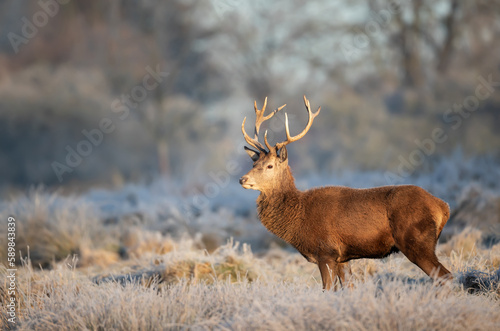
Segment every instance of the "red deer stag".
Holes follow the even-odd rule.
[[[338,275],[341,286],[344,281],[344,270],[349,260],[363,258],[383,258],[394,252],[400,251],[428,275],[439,280],[452,279],[451,274],[438,260],[435,249],[440,234],[449,217],[449,207],[446,203],[419,187],[410,185],[388,186],[365,189],[357,189],[336,186],[311,189],[303,192],[296,188],[288,162],[286,145],[302,138],[307,133],[320,110],[312,113],[309,100],[304,96],[304,101],[308,116],[308,121],[304,130],[296,136],[290,136],[287,116],[285,112],[286,141],[278,143],[273,147],[267,141],[267,130],[264,136],[265,147],[258,141],[260,125],[282,109],[284,105],[264,117],[267,97],[261,110],[254,104],[256,116],[255,127],[255,137],[251,138],[245,131],[245,118],[242,124],[242,131],[245,139],[254,149],[244,147],[254,162],[252,169],[239,180],[243,188],[258,190],[260,194],[257,200],[257,207],[260,220],[268,230],[293,246],[309,261],[318,264],[324,289],[330,289]]]

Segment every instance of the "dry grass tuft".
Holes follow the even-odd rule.
[[[153,232],[144,230],[136,226],[124,229],[123,234],[120,240],[128,256],[133,257],[139,257],[147,253],[165,254],[175,249],[175,242],[170,238],[166,238],[157,231]]]
[[[50,266],[52,262],[61,260],[74,254],[80,254],[81,245],[88,239],[88,229],[95,221],[90,210],[85,206],[71,199],[63,199],[54,195],[50,196],[42,194],[37,191],[31,191],[29,195],[20,198],[12,204],[2,210],[0,215],[4,220],[9,215],[15,215],[16,221],[16,247],[22,256],[27,256],[29,246],[31,262],[35,265],[39,265],[45,268]],[[6,245],[2,243],[0,250],[1,256],[6,256]],[[0,232],[2,240],[6,237],[6,228],[1,227]],[[62,209],[59,204],[65,204]],[[17,259],[18,265],[21,260]]]
[[[478,244],[480,245],[483,234],[479,229],[471,227],[466,227],[464,230],[452,237],[449,241],[444,244],[440,246],[440,252],[448,256],[454,251],[460,250],[460,252],[469,258],[474,256],[478,254],[479,249]]]
[[[244,281],[253,282],[261,277],[265,277],[269,268],[265,263],[254,256],[246,244],[239,251],[239,243],[235,243],[231,240],[225,245],[217,249],[213,254],[209,254],[205,251],[194,248],[194,242],[189,245],[180,246],[180,251],[176,250],[166,254],[150,256],[150,262],[144,266],[127,266],[123,268],[129,272],[113,275],[105,275],[95,276],[94,281],[99,284],[110,282],[116,282],[122,284],[129,282],[136,282],[147,286],[156,285],[161,287],[188,280],[191,283],[213,284],[218,281],[227,281],[233,283]]]

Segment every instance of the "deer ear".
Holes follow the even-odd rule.
[[[287,150],[285,146],[283,146],[279,151],[279,157],[281,162],[282,162],[286,161],[288,156],[287,154]]]
[[[261,155],[257,152],[245,146],[244,147],[244,148],[246,152],[251,158],[254,162],[258,160],[260,156]]]

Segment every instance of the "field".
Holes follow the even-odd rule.
[[[0,0],[0,151],[0,330],[476,330],[500,330],[500,66],[500,1],[420,0],[292,1],[234,0],[116,0],[112,1]],[[261,142],[266,131],[272,145],[299,133],[308,122],[302,96],[307,96],[314,111],[321,106],[321,113],[303,140],[287,146],[288,160],[299,190],[332,184],[360,188],[397,184],[417,184],[448,203],[452,212],[438,242],[437,255],[454,277],[452,282],[439,286],[399,252],[382,260],[351,260],[347,285],[338,291],[323,291],[319,270],[283,241],[270,234],[256,217],[256,191],[242,189],[237,180],[251,168],[241,133],[242,120],[247,133],[254,132],[255,109],[268,102],[266,114],[286,103],[286,107],[259,128]]]
[[[201,208],[195,202],[199,199],[166,181],[159,181],[150,185],[129,185],[114,191],[94,190],[70,197],[38,188],[2,204],[0,215],[3,220],[12,214],[16,219],[17,276],[16,281],[16,328],[22,330],[88,329],[93,330],[223,329],[302,330],[338,329],[359,330],[371,329],[390,330],[436,329],[457,330],[496,330],[500,325],[500,194],[498,168],[487,158],[453,160],[461,167],[450,171],[446,162],[436,163],[433,172],[410,177],[407,181],[421,185],[451,204],[452,214],[438,246],[438,257],[456,278],[451,285],[437,286],[419,269],[399,253],[382,260],[359,260],[351,262],[350,286],[336,292],[322,292],[318,268],[267,232],[257,219],[253,193],[242,189],[234,179]],[[375,172],[357,172],[327,177],[302,178],[297,181],[303,187],[331,184],[357,187],[383,184],[383,174]],[[3,262],[7,252],[6,229],[2,228],[0,250]],[[3,303],[1,328],[11,328],[7,307]],[[7,277],[2,277],[1,301],[7,300]],[[2,264],[0,272],[7,276],[7,266]]]

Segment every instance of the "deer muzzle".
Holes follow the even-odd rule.
[[[249,176],[245,175],[246,176],[242,176],[239,180],[240,186],[241,184],[243,188],[248,189],[252,188],[254,184],[250,183]]]

